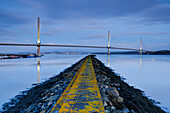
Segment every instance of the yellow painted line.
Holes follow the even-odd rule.
[[[96,77],[94,71],[93,65],[91,59],[91,57],[87,57],[86,61],[83,64],[76,76],[71,82],[64,92],[63,95],[65,95],[60,97],[60,98],[55,105],[52,110],[52,112],[59,111],[59,113],[67,113],[65,112],[74,113],[89,113],[96,112],[105,113],[101,97],[97,82]],[[60,105],[60,109],[57,108],[58,105]]]
[[[55,111],[60,109],[66,97],[69,92],[69,91],[75,80],[80,72],[83,65],[85,65],[85,63],[87,59],[86,59],[76,74],[73,78],[70,83],[65,90],[57,102],[52,109],[51,112],[52,113]]]

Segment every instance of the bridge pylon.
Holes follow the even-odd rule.
[[[108,47],[107,45],[108,51],[108,55],[110,55],[110,31],[108,29]]]
[[[39,44],[40,44],[40,18],[38,16],[38,35],[37,44]],[[38,45],[37,48],[37,56],[40,56],[40,46]]]
[[[142,38],[140,38],[140,55],[142,55]]]

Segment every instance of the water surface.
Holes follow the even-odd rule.
[[[146,96],[150,96],[149,98],[155,99],[157,101],[162,103],[158,106],[170,108],[170,81],[169,83],[170,77],[170,57],[163,55],[145,55],[141,56],[137,55],[97,55],[97,58],[101,60],[107,66],[113,69],[117,73],[124,77],[129,84],[134,86],[144,91],[145,91]],[[9,100],[20,92],[32,87],[32,84],[35,83],[41,82],[59,73],[79,60],[86,55],[45,55],[44,57],[38,58],[16,59],[12,59],[0,60],[0,107],[4,102],[8,102]]]
[[[135,87],[145,91],[146,96],[149,96],[149,98],[156,100],[156,101],[162,103],[158,106],[169,108],[170,109],[170,96],[169,98],[170,92],[170,81],[169,83],[170,77],[170,56],[162,55],[141,55],[143,56],[137,55],[109,55],[111,56],[103,55],[98,55],[96,56],[106,64],[104,65],[111,66],[109,67],[116,71],[115,72],[127,79],[125,81],[131,85],[135,86]],[[165,111],[170,111],[170,110],[167,110]]]
[[[46,55],[40,58],[32,58],[14,59],[10,59],[0,60],[0,104],[0,108],[2,108],[2,104],[5,102],[8,102],[9,100],[10,99],[16,95],[20,93],[19,92],[23,91],[32,87],[32,84],[39,83],[44,81],[53,76],[58,74],[65,69],[81,59],[82,57],[83,59],[84,55]]]

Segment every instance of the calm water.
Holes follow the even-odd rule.
[[[170,57],[161,55],[162,56],[146,56],[144,55],[141,57],[137,55],[109,55],[111,56],[103,55],[96,55],[106,66],[110,66],[115,72],[126,78],[126,82],[144,91],[145,91],[146,96],[150,96],[150,98],[154,99],[161,103],[160,107],[165,107],[170,109],[170,81],[169,83],[170,77]],[[59,73],[79,60],[86,55],[46,55],[40,58],[18,59],[14,59],[0,60],[0,107],[5,102],[9,101],[9,99],[13,97],[19,93],[19,92],[31,87],[33,83],[41,82]]]

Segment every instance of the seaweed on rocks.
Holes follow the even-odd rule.
[[[93,66],[95,71],[96,77],[99,87],[103,101],[104,109],[105,107],[105,112],[112,113],[129,113],[127,112],[134,113],[166,113],[160,107],[156,106],[156,104],[157,102],[151,99],[148,99],[144,94],[144,92],[127,84],[127,83],[123,81],[121,77],[119,76],[109,68],[104,65],[101,61],[94,57],[92,57]]]

